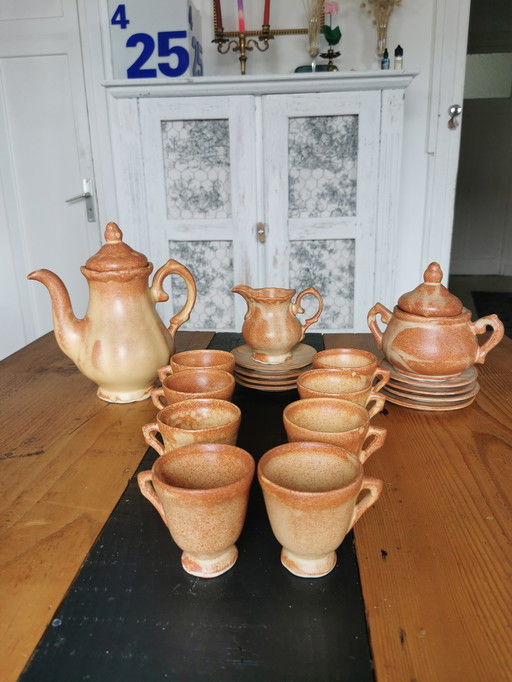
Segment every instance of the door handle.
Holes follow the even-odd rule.
[[[450,118],[448,122],[448,126],[450,129],[454,129],[458,126],[458,122],[456,118],[461,115],[462,109],[461,105],[454,104],[449,107],[448,111]]]
[[[257,230],[258,241],[261,243],[265,243],[266,239],[266,233],[265,226],[263,222],[258,222],[256,228],[257,226]]]
[[[84,199],[86,204],[86,208],[87,218],[88,222],[95,222],[94,202],[93,201],[91,189],[91,181],[88,179],[82,179],[82,193],[66,200],[66,203],[72,203],[82,199]]]

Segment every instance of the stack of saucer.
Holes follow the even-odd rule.
[[[247,345],[239,346],[231,351],[235,358],[234,376],[237,383],[243,386],[265,391],[283,391],[295,389],[297,377],[303,372],[311,367],[311,360],[316,351],[313,347],[300,343],[292,351],[292,357],[287,361],[276,364],[263,363],[253,359],[251,348]]]
[[[462,372],[459,376],[445,379],[434,379],[423,376],[411,376],[401,373],[385,360],[380,360],[380,366],[391,371],[391,376],[389,382],[382,390],[388,401],[402,406],[420,410],[437,411],[458,410],[471,404],[479,391],[478,376],[477,370],[473,366]]]

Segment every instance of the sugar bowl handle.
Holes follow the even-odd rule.
[[[378,348],[382,349],[382,343],[383,333],[379,327],[376,320],[377,315],[381,315],[382,322],[387,325],[392,317],[392,312],[379,302],[377,302],[370,310],[368,313],[367,318],[368,325],[376,341]]]
[[[307,319],[302,327],[302,334],[298,342],[303,341],[307,328],[318,320],[323,310],[323,299],[319,292],[313,287],[309,287],[298,294],[292,307],[294,314],[303,313],[304,309],[300,305],[300,301],[305,295],[310,294],[317,298],[319,305],[317,311],[311,318]]]
[[[486,356],[489,351],[500,342],[504,335],[504,325],[495,313],[490,315],[485,316],[472,323],[472,328],[475,334],[481,334],[485,332],[487,326],[492,327],[493,331],[489,339],[482,344],[479,348],[476,356],[475,363],[483,364]]]

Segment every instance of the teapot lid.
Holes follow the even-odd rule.
[[[426,317],[451,317],[461,314],[463,310],[463,304],[456,296],[450,293],[446,287],[441,284],[443,273],[438,263],[434,262],[427,267],[424,273],[424,282],[413,290],[402,295],[398,301],[398,307],[405,312]]]
[[[122,241],[123,233],[115,222],[109,222],[106,227],[104,235],[106,243],[100,248],[98,252],[89,258],[86,262],[85,267],[90,270],[101,272],[128,270],[136,268],[146,267],[148,263],[146,256],[134,250]]]

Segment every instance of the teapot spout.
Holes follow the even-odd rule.
[[[37,280],[46,286],[50,294],[52,305],[54,328],[56,339],[62,351],[75,362],[76,362],[83,340],[83,326],[84,320],[80,320],[76,318],[73,312],[68,292],[64,284],[60,278],[52,272],[45,269],[41,269],[28,274],[27,279],[32,280]]]

